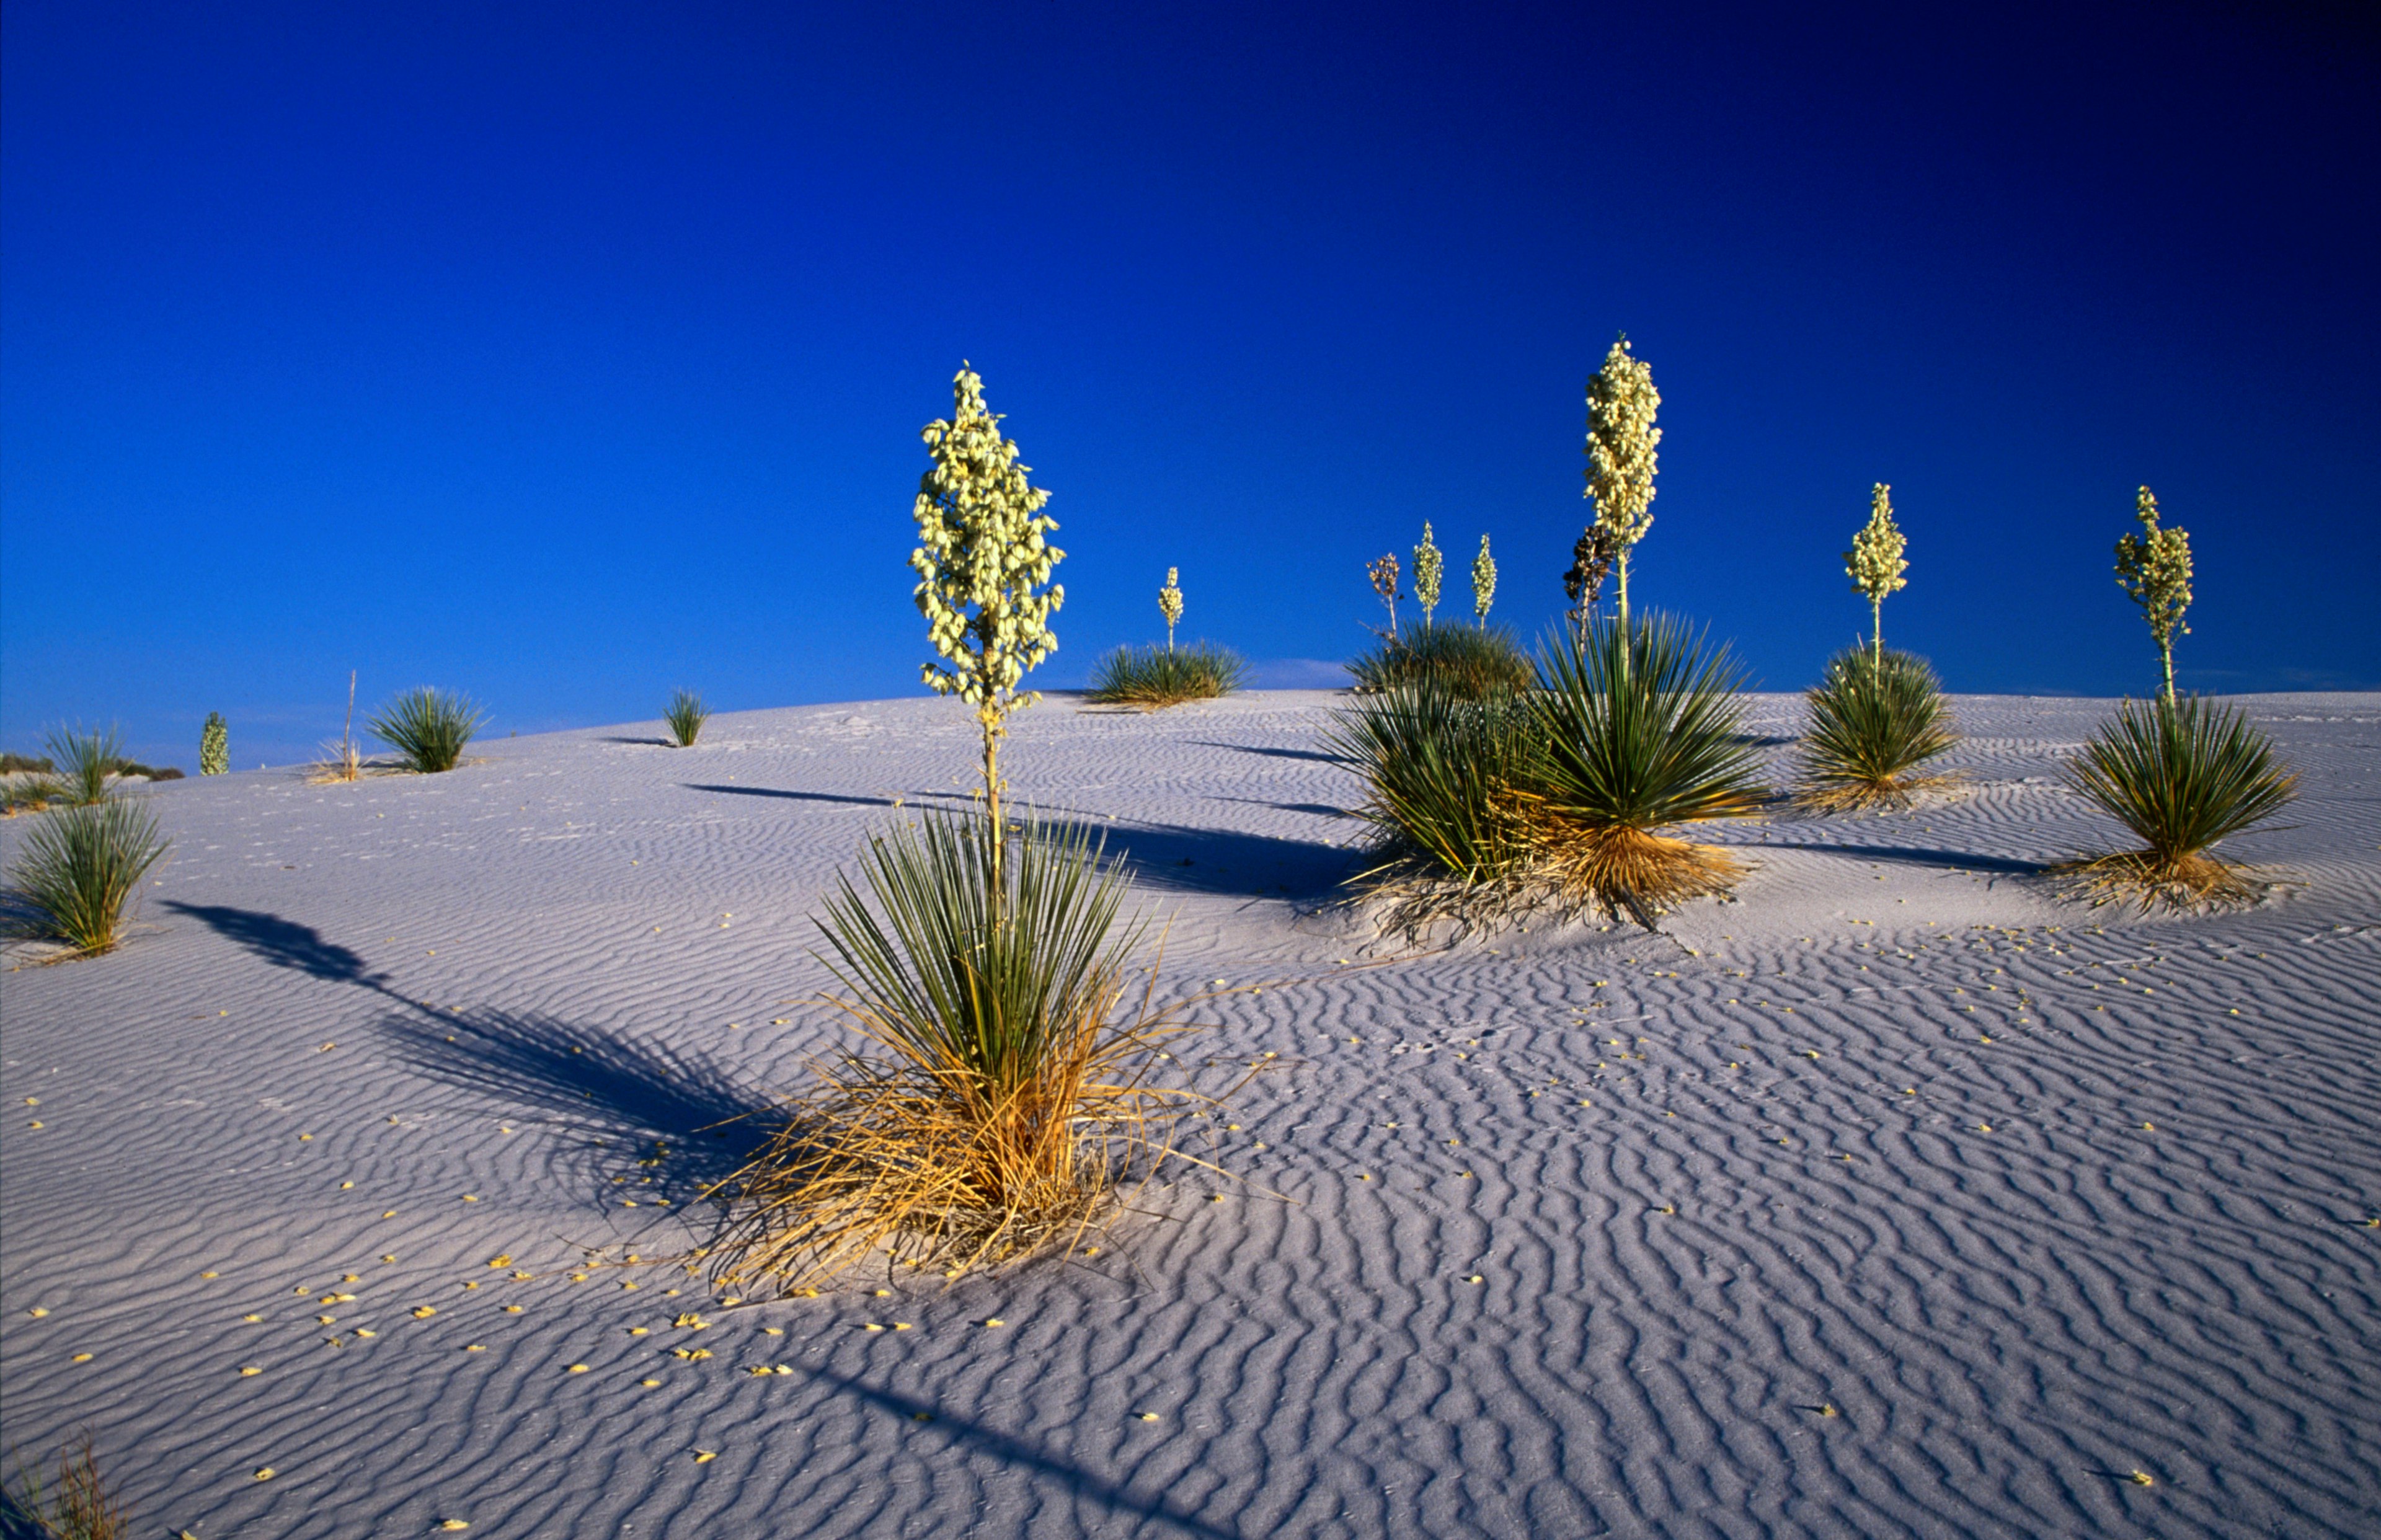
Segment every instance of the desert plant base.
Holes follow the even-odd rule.
[[[2199,911],[2249,907],[2263,899],[2272,886],[2248,874],[2248,870],[2200,853],[2165,859],[2146,850],[2073,861],[2053,868],[2055,875],[2075,879],[2070,894],[2090,899],[2095,907],[2109,902],[2134,902],[2144,914],[2160,906],[2178,911]]]
[[[1392,861],[1357,878],[1355,902],[1375,907],[1379,931],[1419,939],[1423,932],[1443,924],[1454,926],[1456,936],[1520,924],[1533,915],[1547,913],[1565,919],[1601,913],[1616,920],[1628,918],[1652,931],[1660,914],[1695,897],[1726,897],[1747,873],[1744,864],[1719,849],[1632,827],[1564,828],[1541,824],[1534,831],[1535,854],[1496,879],[1457,879],[1423,857]]]
[[[1964,788],[1965,778],[1957,773],[1933,776],[1901,775],[1865,780],[1818,781],[1805,784],[1793,792],[1793,804],[1806,811],[1828,813],[1907,811],[1923,801]]]

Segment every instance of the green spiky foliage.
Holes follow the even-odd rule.
[[[1149,1083],[1158,1042],[1178,1028],[1171,1012],[1153,1009],[1135,957],[1149,935],[1144,921],[1121,914],[1129,882],[1085,832],[1052,831],[1029,822],[1004,858],[1005,834],[982,815],[932,813],[871,840],[858,886],[843,877],[820,925],[845,1011],[871,1049],[815,1066],[820,1082],[758,1157],[727,1182],[731,1219],[711,1255],[722,1285],[798,1287],[874,1259],[935,1270],[949,1278],[1046,1248],[1068,1248],[1112,1206],[1121,1184],[1153,1171],[1172,1154],[1170,1126],[1203,1099]]]
[[[2142,610],[2161,657],[2164,698],[2171,704],[2175,700],[2171,641],[2177,631],[2190,634],[2182,617],[2192,601],[2192,562],[2187,532],[2178,528],[2160,528],[2158,507],[2150,487],[2138,487],[2136,517],[2143,529],[2121,537],[2115,549],[2118,583]]]
[[[2296,798],[2297,776],[2276,757],[2271,742],[2241,710],[2194,696],[2123,702],[2064,769],[2066,783],[2129,829],[2142,843],[2141,849],[2082,860],[2066,868],[2085,877],[2087,888],[2105,897],[2137,898],[2143,911],[2161,903],[2177,909],[2248,902],[2261,891],[2235,867],[2206,853],[2220,841],[2269,817]]]
[[[1497,568],[1491,554],[1489,534],[1484,533],[1471,570],[1476,620],[1478,628],[1484,630],[1486,617],[1494,604],[1497,577]]]
[[[1829,659],[1820,683],[1805,693],[1809,720],[1801,747],[1797,801],[1818,810],[1849,812],[1909,806],[1918,793],[1949,779],[1918,774],[1917,769],[1958,742],[1937,678],[1924,660],[1904,652],[1855,645]]]
[[[1413,550],[1414,566],[1413,578],[1414,598],[1424,613],[1424,629],[1430,629],[1435,623],[1435,608],[1440,598],[1444,575],[1444,559],[1439,548],[1435,546],[1431,523],[1425,520],[1422,542]]]
[[[16,922],[22,934],[64,942],[80,955],[94,956],[111,950],[119,940],[126,907],[148,872],[166,852],[168,843],[159,836],[156,816],[137,799],[122,798],[77,806],[46,819],[32,829],[8,878],[17,911]]]
[[[1359,698],[1357,705],[1335,715],[1325,741],[1364,782],[1368,792],[1358,813],[1371,825],[1382,860],[1357,880],[1368,887],[1447,879],[1462,886],[1515,886],[1524,884],[1539,854],[1528,794],[1543,778],[1537,723],[1525,699],[1510,690],[1479,696],[1453,689],[1442,678],[1425,674]]]
[[[202,727],[200,752],[200,772],[201,776],[228,774],[229,764],[227,725],[220,713],[211,711]]]
[[[1755,815],[1768,797],[1743,734],[1742,671],[1728,654],[1671,617],[1653,613],[1630,623],[1591,617],[1581,634],[1551,639],[1540,654],[1536,707],[1546,756],[1538,813],[1553,876],[1576,899],[1617,913],[1624,911],[1649,926],[1658,910],[1694,895],[1723,892],[1741,872],[1725,854],[1656,833],[1679,825]]]
[[[464,750],[484,721],[484,712],[465,696],[425,686],[399,693],[367,722],[368,732],[395,750],[403,766],[422,774],[445,773],[458,764]]]
[[[62,727],[50,731],[44,739],[49,757],[58,764],[64,801],[79,807],[96,804],[107,796],[109,779],[123,761],[120,732],[114,727],[104,730],[67,729]]]
[[[1220,698],[1239,689],[1247,668],[1244,659],[1229,650],[1201,642],[1178,649],[1119,647],[1097,660],[1087,697],[1091,702],[1159,708],[1196,700]]]
[[[699,694],[683,689],[675,691],[663,716],[678,747],[690,747],[694,745],[703,726],[711,715]]]
[[[1529,658],[1507,629],[1480,628],[1468,632],[1453,625],[1444,632],[1431,626],[1401,637],[1388,636],[1348,665],[1359,692],[1377,691],[1424,679],[1435,680],[1460,697],[1472,698],[1529,689],[1534,678]]]

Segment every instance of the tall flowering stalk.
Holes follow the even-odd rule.
[[[1435,544],[1431,524],[1426,520],[1422,543],[1413,548],[1414,567],[1413,587],[1415,600],[1424,610],[1426,629],[1434,624],[1434,611],[1441,593],[1444,568],[1442,554]]]
[[[1852,550],[1844,553],[1847,573],[1857,592],[1871,599],[1873,613],[1873,664],[1881,671],[1883,666],[1881,642],[1881,605],[1883,598],[1907,586],[1900,574],[1910,566],[1903,556],[1907,542],[1893,521],[1888,483],[1874,483],[1872,494],[1872,513],[1868,524],[1854,535]]]
[[[2180,528],[2161,529],[2157,506],[2150,488],[2144,485],[2138,488],[2136,517],[2143,530],[2122,536],[2116,545],[2116,572],[2118,584],[2141,607],[2161,655],[2164,676],[2164,697],[2170,705],[2175,700],[2171,643],[2176,630],[2190,634],[2182,617],[2192,600],[2192,563],[2187,532]]]
[[[1479,551],[1471,566],[1471,581],[1475,612],[1479,628],[1484,630],[1485,617],[1493,605],[1498,570],[1490,552],[1490,537],[1484,532],[1481,540]]]
[[[965,364],[954,379],[955,415],[928,423],[921,433],[934,462],[923,477],[913,507],[921,541],[910,562],[922,578],[914,592],[940,661],[922,664],[922,680],[938,694],[955,694],[974,709],[983,737],[983,772],[995,849],[1002,843],[998,754],[1008,714],[1038,703],[1038,693],[1018,689],[1024,674],[1057,648],[1048,622],[1063,603],[1063,587],[1050,582],[1051,572],[1065,553],[1045,541],[1057,523],[1041,512],[1050,495],[1029,484],[1016,443],[1000,434],[1001,417],[985,409],[981,377]]]
[[[1630,550],[1650,530],[1660,432],[1654,425],[1660,397],[1654,385],[1649,364],[1633,357],[1624,335],[1617,340],[1587,386],[1586,497],[1596,506],[1595,524],[1605,532],[1618,572],[1618,615],[1623,633],[1628,631]]]
[[[220,713],[211,712],[202,726],[200,756],[200,772],[201,776],[227,774],[229,768],[227,727]]]
[[[1391,624],[1389,636],[1393,639],[1398,634],[1396,607],[1400,579],[1400,565],[1392,552],[1367,565],[1367,574],[1376,595],[1387,608]]]
[[[1167,637],[1166,645],[1169,655],[1174,652],[1176,628],[1183,613],[1183,597],[1178,585],[1178,568],[1169,568],[1165,584],[1159,592],[1158,604],[1166,625]]]

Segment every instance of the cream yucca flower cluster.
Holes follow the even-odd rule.
[[[1873,610],[1873,649],[1881,666],[1881,599],[1907,586],[1900,574],[1910,567],[1904,556],[1906,540],[1894,522],[1887,483],[1874,483],[1872,494],[1872,512],[1869,523],[1854,535],[1852,549],[1843,554],[1847,571],[1856,591],[1871,600]]]
[[[2116,547],[2118,582],[2142,609],[2162,657],[2167,699],[2174,699],[2171,649],[2175,631],[2190,634],[2182,616],[2192,601],[2192,563],[2187,532],[2180,528],[2161,529],[2156,501],[2146,484],[2138,488],[2136,517],[2143,530],[2121,537]]]
[[[1165,584],[1159,592],[1158,603],[1167,629],[1167,649],[1170,654],[1174,648],[1174,633],[1183,613],[1183,596],[1178,585],[1178,568],[1169,568]]]
[[[1632,357],[1626,336],[1615,341],[1602,367],[1588,382],[1586,497],[1595,505],[1597,524],[1606,531],[1618,557],[1620,614],[1627,617],[1629,549],[1649,531],[1661,431],[1654,425],[1660,397],[1654,385],[1649,363]]]
[[[1480,548],[1471,567],[1471,577],[1475,613],[1480,626],[1484,629],[1485,617],[1493,605],[1497,578],[1497,569],[1490,551],[1490,537],[1484,532],[1481,538]]]
[[[922,682],[940,694],[956,694],[990,722],[1039,698],[1016,689],[1026,671],[1045,659],[1058,644],[1047,623],[1063,604],[1063,586],[1044,587],[1064,553],[1045,541],[1057,523],[1041,512],[1050,495],[1030,485],[1016,443],[1001,436],[998,416],[985,409],[981,377],[965,365],[954,380],[955,417],[928,423],[922,435],[935,462],[923,477],[913,507],[921,541],[910,562],[922,578],[915,591],[917,605],[930,622],[930,640],[943,661],[922,665]]]
[[[1426,626],[1433,624],[1433,613],[1441,594],[1444,568],[1442,554],[1435,545],[1430,522],[1425,521],[1422,543],[1413,548],[1414,566],[1413,585],[1415,601],[1424,609]]]

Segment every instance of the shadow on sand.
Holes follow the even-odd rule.
[[[861,806],[893,807],[897,805],[890,798],[856,796],[757,787],[686,783],[682,788],[697,792]]]
[[[2052,871],[2055,863],[1934,848],[1873,847],[1850,844],[1772,840],[1741,848],[1748,850],[1773,849],[1795,849],[1900,864],[1949,868],[2007,875],[2037,875]]]
[[[1046,825],[1055,833],[1089,832],[1095,841],[1105,840],[1104,861],[1122,866],[1139,884],[1154,889],[1308,901],[1334,890],[1347,872],[1354,852],[1326,844],[1187,825],[1108,823],[1054,819]]]

